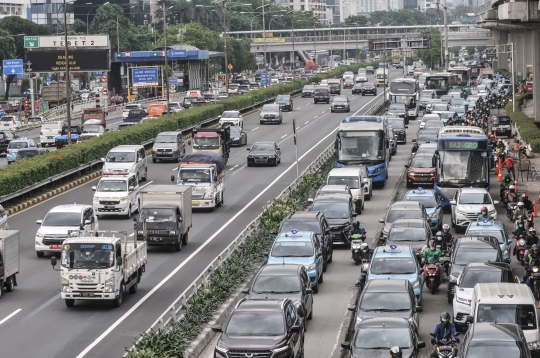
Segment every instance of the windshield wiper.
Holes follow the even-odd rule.
[[[364,349],[373,349],[377,350],[384,349],[390,349],[387,347],[361,347]]]
[[[461,179],[457,178],[452,178],[448,179],[444,181],[439,184],[438,185],[438,186],[443,187],[450,182],[455,181],[459,182]]]
[[[403,311],[407,311],[410,309],[370,309],[368,310],[364,310],[364,311],[368,312],[375,311],[382,312],[386,312]]]

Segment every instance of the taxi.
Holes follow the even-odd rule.
[[[412,190],[407,192],[404,196],[402,200],[405,201],[417,201],[421,203],[425,208],[426,213],[428,217],[428,222],[432,231],[435,232],[441,230],[443,222],[443,212],[439,197],[434,190],[426,190],[421,187],[418,187],[417,190]]]
[[[9,144],[7,148],[7,163],[10,164],[16,161],[18,151],[21,149],[25,149],[36,148],[40,147],[40,144],[36,143],[33,139],[29,139],[25,137],[21,137],[23,138],[12,140]]]
[[[411,246],[396,245],[392,244],[387,246],[379,246],[375,248],[372,257],[367,273],[366,282],[377,279],[406,279],[411,282],[418,304],[421,305],[422,295],[422,276],[423,270],[419,265],[413,250]]]
[[[319,242],[314,232],[300,232],[294,229],[287,233],[282,233],[278,235],[273,244],[269,254],[267,264],[270,265],[277,264],[281,265],[286,264],[300,264],[305,266],[308,274],[313,292],[318,293],[319,283],[323,283],[323,252]]]
[[[133,213],[139,210],[140,206],[140,187],[135,173],[121,172],[115,175],[109,175],[105,174],[100,180],[97,186],[93,186],[92,189],[95,193],[93,199],[93,208],[98,219],[103,215],[109,215],[124,216],[129,219]]]
[[[503,258],[504,262],[511,263],[510,246],[512,242],[512,238],[508,234],[505,227],[504,223],[500,221],[490,221],[485,219],[480,222],[471,222],[467,228],[464,236],[490,236],[496,238],[499,243]]]

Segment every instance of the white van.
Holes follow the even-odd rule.
[[[145,148],[141,145],[120,145],[110,150],[105,158],[100,159],[104,164],[102,170],[102,176],[111,175],[124,175],[128,173],[135,173],[137,176],[137,182],[148,180],[147,179],[148,174],[147,169],[147,160]]]
[[[353,201],[355,205],[356,212],[360,215],[364,207],[366,192],[366,182],[361,168],[352,166],[353,167],[335,168],[330,171],[327,177],[327,185],[347,185],[350,189],[353,196]]]
[[[540,352],[540,337],[535,299],[529,287],[525,284],[509,283],[478,283],[475,286],[471,300],[471,316],[467,316],[467,323],[491,322],[502,323],[513,323],[519,325],[523,331],[529,348],[534,357]]]
[[[40,135],[40,142],[43,147],[48,145],[55,146],[55,137],[61,135],[64,128],[68,128],[64,121],[52,121],[54,122],[49,122],[41,124]]]

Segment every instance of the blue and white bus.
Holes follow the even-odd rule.
[[[441,128],[437,143],[437,149],[434,156],[435,168],[435,191],[440,195],[442,207],[450,207],[450,201],[454,199],[455,194],[458,188],[467,187],[480,187],[489,190],[490,180],[489,170],[490,156],[490,150],[487,137],[481,128],[472,126],[450,126]]]
[[[349,165],[366,165],[371,176],[373,183],[379,183],[384,184],[388,176],[388,167],[390,154],[387,126],[386,122],[382,117],[376,116],[355,116],[348,117],[341,122],[336,137],[335,146],[337,153],[337,157],[338,167]]]

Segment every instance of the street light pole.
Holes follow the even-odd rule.
[[[166,10],[170,9],[174,6],[170,6],[169,8],[165,8],[165,1],[163,4],[163,12],[164,34],[164,59],[165,61],[164,74],[163,74],[165,82],[165,87],[167,110],[169,107],[170,94],[169,91],[168,59],[167,42],[167,25]]]
[[[67,16],[66,0],[64,0],[63,7],[64,5],[64,52],[65,62],[66,84],[67,88],[66,89],[66,93],[67,97],[66,102],[66,109],[68,132],[68,138],[67,136],[68,143],[68,147],[71,147],[72,143],[71,138],[71,84],[69,67],[68,44]]]
[[[264,46],[263,44],[264,52],[264,64],[265,84],[265,88],[268,84],[267,70],[266,59],[266,54],[267,56],[266,47],[266,35],[265,16],[265,7],[264,0],[262,0],[262,11],[263,31],[263,40]]]
[[[89,16],[92,10],[100,6],[100,5],[96,6],[95,6],[90,9],[87,14],[87,36],[89,33]],[[101,6],[109,4],[109,2],[107,2],[102,5]]]
[[[443,0],[444,18],[444,47],[445,45],[444,52],[444,61],[445,71],[448,71],[449,63],[448,42],[448,31],[447,10],[447,1]]]
[[[226,0],[222,0],[223,12],[223,20],[224,40],[224,45],[225,65],[225,87],[228,92],[229,76],[228,62],[227,53],[227,36],[226,15]]]

